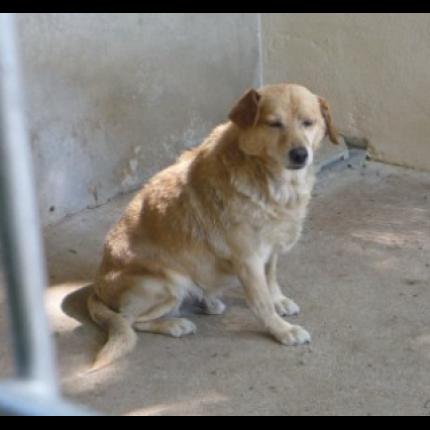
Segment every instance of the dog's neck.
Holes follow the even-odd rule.
[[[292,207],[301,204],[307,205],[315,182],[315,178],[313,166],[309,166],[303,169],[295,171],[284,169],[281,177],[271,182],[270,188],[272,197],[278,204]]]

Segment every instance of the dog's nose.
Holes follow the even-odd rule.
[[[299,147],[292,149],[289,153],[290,161],[295,165],[299,166],[303,166],[306,162],[308,158],[309,154],[307,149],[304,147]]]

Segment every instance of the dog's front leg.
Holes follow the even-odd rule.
[[[299,314],[300,310],[299,306],[292,300],[284,295],[278,283],[277,276],[277,269],[278,255],[275,253],[273,253],[266,266],[266,272],[268,287],[276,310],[279,315],[285,317]]]
[[[311,338],[308,332],[300,326],[292,325],[281,318],[277,313],[267,283],[265,269],[265,265],[259,258],[251,258],[237,263],[237,269],[238,275],[245,290],[247,301],[251,309],[259,320],[263,323],[267,330],[281,343],[285,345],[298,345],[310,342]]]

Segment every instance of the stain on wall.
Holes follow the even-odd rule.
[[[37,186],[43,224],[55,223],[67,215],[102,204],[117,194],[135,189],[148,178],[175,159],[183,149],[198,144],[211,129],[225,119],[234,100],[248,87],[259,84],[257,14],[20,14],[18,22],[22,49],[28,118],[37,175]]]

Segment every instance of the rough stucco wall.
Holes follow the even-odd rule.
[[[98,205],[121,192],[133,189],[173,160],[186,147],[197,144],[217,123],[224,121],[233,102],[246,88],[259,83],[258,14],[24,14],[19,16],[19,29],[21,38],[29,124],[37,174],[37,183],[42,219],[45,225],[84,208]]]
[[[339,129],[347,135],[368,138],[375,158],[391,163],[404,165],[430,171],[430,14],[322,14],[263,14],[262,21],[264,82],[268,83],[285,80],[303,83],[326,97],[331,104]]]

